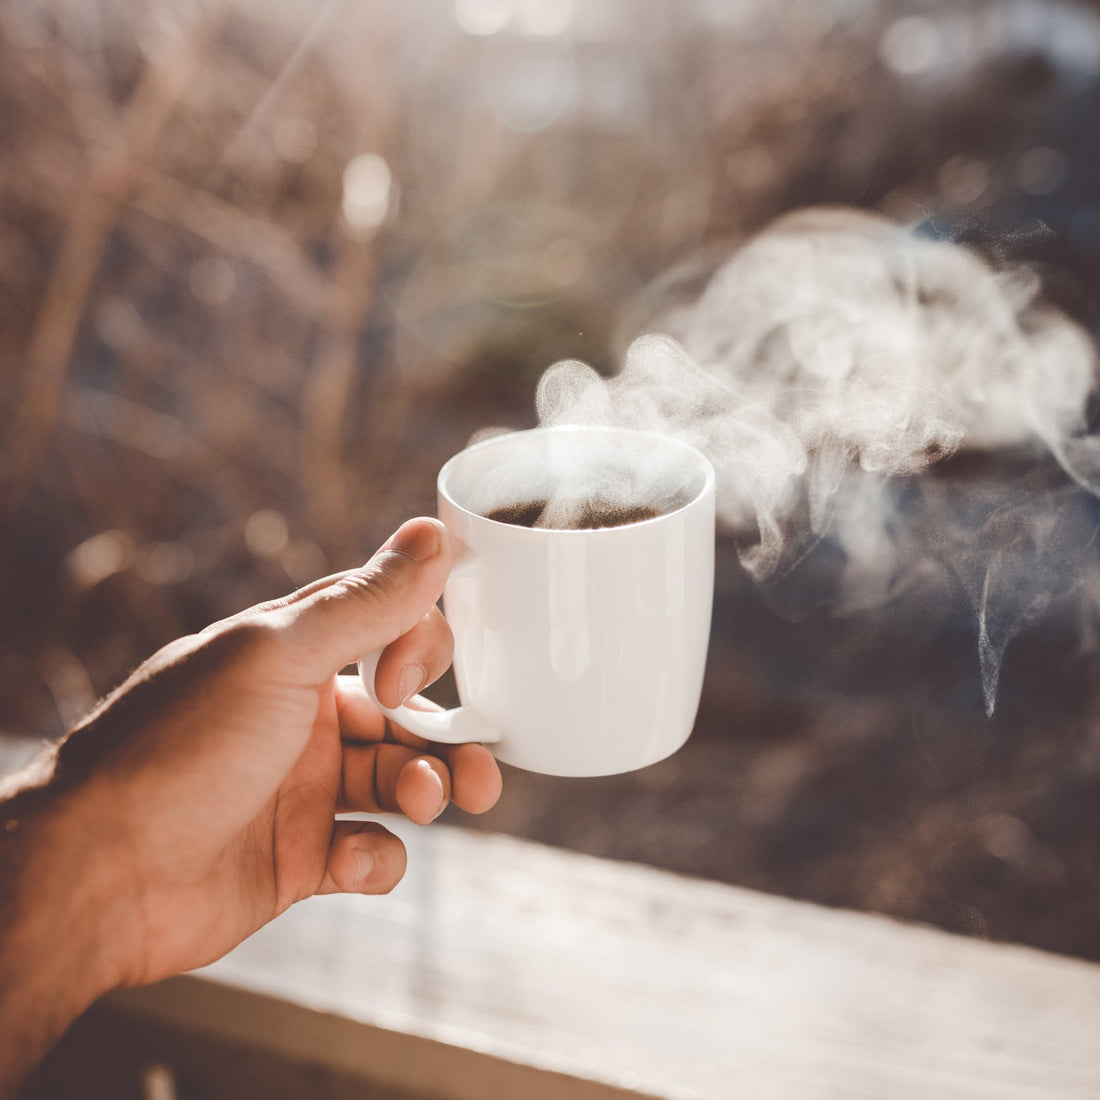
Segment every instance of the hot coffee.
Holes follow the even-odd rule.
[[[519,503],[498,508],[486,513],[487,519],[516,526],[576,530],[589,530],[625,526],[656,518],[662,512],[658,508],[643,504],[615,504],[598,500],[571,502],[567,505],[540,500]]]
[[[565,426],[493,436],[452,457],[438,476],[439,514],[460,552],[444,593],[445,612],[454,637],[455,681],[462,705],[448,710],[382,709],[395,723],[433,742],[487,742],[501,761],[549,775],[588,776],[617,774],[654,763],[680,748],[691,730],[702,684],[713,598],[714,526],[714,473],[704,456],[685,444],[653,433],[610,428]],[[362,681],[372,693],[381,650],[360,661]]]

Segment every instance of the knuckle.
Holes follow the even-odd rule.
[[[263,616],[256,616],[247,619],[235,621],[209,637],[203,646],[210,656],[220,662],[251,665],[264,663],[272,657],[279,645],[280,631],[277,625]]]
[[[342,578],[336,587],[341,590],[340,594],[346,594],[375,610],[379,610],[393,600],[406,592],[410,584],[413,562],[402,554],[386,553],[373,560],[361,569],[355,571]]]

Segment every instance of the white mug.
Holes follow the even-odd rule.
[[[448,711],[379,708],[399,725],[434,742],[487,742],[499,760],[531,771],[560,776],[600,776],[633,770],[663,759],[681,747],[691,732],[700,698],[710,628],[714,563],[714,472],[704,455],[682,442],[648,432],[614,428],[556,427],[505,434],[474,445],[447,461],[438,478],[438,514],[456,543],[455,563],[444,592],[444,610],[455,639],[454,671],[462,706]],[[487,515],[522,502],[594,499],[621,510],[644,502],[659,514],[623,525],[581,529],[518,526]],[[360,661],[360,673],[372,698],[379,652]]]

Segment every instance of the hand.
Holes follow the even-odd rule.
[[[21,882],[10,902],[19,917],[7,933],[0,924],[0,1049],[3,1043],[5,984],[29,968],[35,951],[57,951],[57,905],[80,921],[81,974],[71,976],[85,1003],[109,988],[146,982],[211,962],[297,900],[334,890],[381,894],[393,888],[405,870],[402,842],[376,823],[334,822],[336,813],[398,811],[419,823],[431,822],[450,800],[472,813],[487,810],[500,795],[500,773],[482,745],[434,746],[390,725],[370,702],[358,679],[336,674],[367,652],[385,647],[375,685],[383,703],[396,705],[442,673],[452,656],[450,631],[435,605],[451,564],[450,541],[438,521],[420,519],[406,523],[366,566],[318,582],[282,600],[262,605],[167,646],[143,665],[64,741],[52,773],[41,788],[0,804],[0,818],[17,822],[7,833]],[[31,984],[41,987],[44,970],[40,965]]]

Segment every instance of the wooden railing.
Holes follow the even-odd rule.
[[[410,849],[409,876],[388,898],[326,897],[299,904],[221,961],[200,972],[114,997],[110,1010],[165,1028],[204,1035],[328,1070],[377,1089],[452,1100],[537,1100],[541,1098],[808,1098],[1049,1100],[1100,1097],[1100,966],[1017,947],[970,940],[878,917],[835,910],[445,826],[400,829]]]

